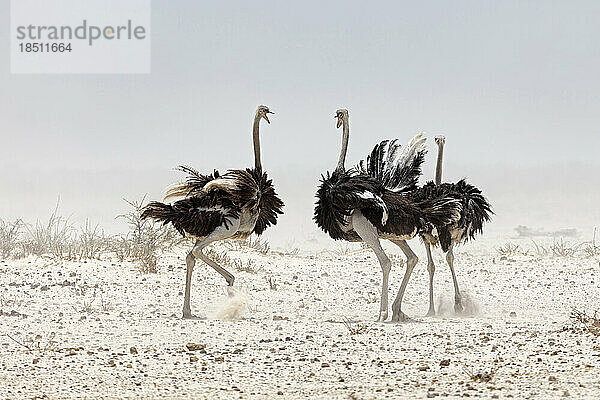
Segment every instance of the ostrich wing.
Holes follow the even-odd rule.
[[[257,211],[258,215],[253,232],[259,235],[269,226],[276,225],[277,215],[282,213],[283,203],[276,193],[271,180],[267,178],[267,174],[260,170],[252,169],[244,170],[231,170],[218,178],[209,182],[203,189],[207,193],[220,192],[226,194],[231,201],[242,209],[248,209]]]
[[[151,218],[164,224],[171,223],[183,236],[190,235],[199,238],[205,237],[215,230],[219,226],[224,225],[228,227],[232,220],[239,216],[240,209],[233,204],[227,197],[221,196],[217,193],[201,193],[200,195],[185,198],[177,201],[172,204],[166,204],[158,202],[151,202],[145,207],[141,218]]]
[[[219,174],[217,170],[214,170],[213,174],[208,175],[204,175],[200,173],[195,169],[189,166],[180,166],[175,168],[187,174],[186,180],[173,185],[167,190],[164,199],[165,200],[182,197],[184,198],[197,195],[201,192],[205,185],[211,181],[218,178]]]
[[[208,193],[216,193],[220,192],[222,196],[226,196],[235,204],[242,208],[256,208],[258,204],[260,192],[258,184],[249,170],[236,170],[228,170],[226,173],[207,183],[203,188],[203,192]]]
[[[383,226],[387,222],[388,214],[387,206],[380,196],[384,189],[379,181],[365,175],[359,175],[352,171],[346,172],[336,171],[331,174],[327,173],[322,179],[316,195],[317,200],[313,218],[319,227],[329,234],[334,239],[341,239],[345,236],[342,227],[348,224],[347,219],[354,210],[369,210],[370,215],[375,213]]]
[[[479,189],[469,184],[464,179],[456,183],[443,183],[438,185],[431,181],[406,195],[412,201],[424,204],[434,202],[434,206],[429,208],[433,210],[444,211],[447,207],[444,203],[445,200],[457,203],[459,212],[457,216],[449,220],[437,219],[430,217],[428,219],[437,229],[443,250],[446,251],[451,243],[451,235],[450,230],[459,229],[462,233],[462,240],[466,240],[473,239],[477,233],[481,233],[483,228],[483,224],[491,219],[493,212],[489,203]]]
[[[421,167],[426,153],[425,142],[426,138],[422,137],[423,133],[418,133],[404,148],[400,143],[398,139],[389,140],[385,140],[375,146],[369,156],[367,156],[366,161],[362,160],[357,167],[360,172],[368,175],[376,179],[382,183],[385,188],[398,192],[403,192],[412,190],[417,186],[418,179],[421,174]]]

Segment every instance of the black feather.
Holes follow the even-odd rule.
[[[256,169],[248,169],[257,183],[258,189],[258,218],[254,228],[253,233],[259,235],[263,233],[265,229],[272,225],[276,225],[278,214],[284,214],[282,209],[284,205],[283,201],[278,197],[272,184],[272,180],[268,178],[266,173]]]
[[[196,195],[202,192],[202,190],[206,184],[215,179],[219,178],[219,173],[215,168],[213,174],[207,175],[201,174],[195,169],[189,166],[180,165],[176,169],[187,174],[185,181],[179,183],[170,188],[167,192],[165,198],[166,199],[181,197],[188,197]]]
[[[346,171],[336,170],[332,173],[327,172],[322,178],[316,194],[317,200],[313,218],[318,226],[336,240],[341,239],[351,240],[341,227],[347,225],[346,218],[350,216],[355,209],[370,209],[370,216],[375,219],[379,219],[380,226],[383,211],[374,201],[365,199],[359,195],[364,192],[380,195],[384,188],[377,180],[365,175],[358,175],[354,170]]]
[[[155,219],[164,223],[171,223],[183,235],[189,234],[198,237],[203,237],[209,234],[220,225],[229,226],[232,219],[239,217],[242,212],[257,213],[257,221],[251,232],[261,235],[268,226],[275,225],[278,214],[282,214],[283,203],[275,192],[271,180],[267,178],[267,174],[254,169],[238,170],[230,170],[222,176],[216,171],[211,175],[202,175],[192,168],[183,166],[179,169],[188,173],[187,179],[172,190],[170,197],[182,196],[186,197],[170,205],[157,202],[150,202],[144,209],[142,217]]]
[[[460,220],[447,224],[434,223],[438,232],[440,244],[443,250],[447,251],[451,243],[451,236],[450,231],[457,229],[460,231],[460,236],[459,241],[465,241],[474,239],[476,235],[482,233],[484,223],[489,222],[493,213],[491,206],[487,199],[483,196],[481,190],[462,179],[456,183],[444,183],[437,185],[433,182],[429,182],[422,187],[410,192],[407,196],[414,201],[427,201],[427,199],[437,198],[444,196],[456,199],[460,204]]]
[[[197,237],[204,237],[211,233],[219,226],[224,225],[228,227],[232,219],[239,217],[241,209],[226,198],[210,193],[186,198],[178,201],[172,204],[166,204],[158,202],[151,202],[144,208],[141,218],[151,218],[164,224],[171,223],[184,237],[187,234]]]
[[[365,162],[363,159],[356,168],[363,174],[369,175],[379,181],[386,188],[399,192],[404,192],[413,190],[417,187],[418,180],[421,174],[421,168],[427,151],[422,141],[417,140],[412,147],[403,147],[398,139],[385,140],[375,146]],[[407,151],[404,157],[400,157],[400,152]]]
[[[347,225],[347,219],[355,210],[359,210],[380,232],[398,236],[413,236],[418,233],[431,231],[433,224],[447,224],[458,219],[460,204],[454,199],[444,196],[413,200],[399,193],[386,189],[381,182],[371,176],[359,174],[355,171],[342,171],[336,170],[331,174],[327,173],[322,179],[316,195],[317,199],[313,218],[319,227],[329,234],[333,239],[358,240],[357,234],[352,231],[345,231],[342,227]],[[377,197],[373,199],[362,196],[363,192],[369,192]],[[386,223],[381,220],[385,209],[388,215]]]

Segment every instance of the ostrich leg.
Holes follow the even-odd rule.
[[[451,244],[449,249],[446,255],[446,259],[451,271],[455,292],[455,302],[454,309],[455,307],[455,312],[459,313],[464,310],[462,303],[462,297],[461,297],[457,281],[453,264],[454,259],[453,250],[453,244]]]
[[[194,265],[195,267],[195,258],[191,250],[186,257],[186,283],[184,300],[183,313],[183,318],[191,318],[193,317],[191,313],[190,304],[191,281]],[[201,241],[196,241],[194,247],[198,246]]]
[[[196,259],[199,258],[214,269],[225,278],[229,286],[232,286],[234,282],[234,276],[205,255],[202,250],[212,242],[219,241],[230,237],[236,232],[239,227],[239,220],[233,220],[228,228],[224,225],[219,226],[210,234],[202,240],[197,241],[193,248],[188,254],[186,258],[186,263],[187,267],[186,272],[186,284],[183,311],[183,318],[193,318],[191,311],[190,301],[191,283],[192,274]]]
[[[394,243],[399,246],[406,256],[407,258],[407,264],[405,274],[402,281],[400,289],[397,296],[392,305],[392,312],[393,310],[392,321],[397,322],[405,321],[409,318],[401,311],[401,305],[405,290],[413,270],[418,261],[417,257],[408,244],[405,240],[390,240]]]
[[[379,241],[377,229],[365,218],[361,212],[357,210],[352,214],[352,225],[354,230],[360,237],[375,253],[379,261],[383,274],[382,287],[382,291],[379,316],[378,321],[382,322],[386,320],[388,316],[388,287],[389,273],[391,269],[391,262],[383,250]]]
[[[429,283],[429,309],[426,315],[430,317],[435,315],[434,299],[433,290],[434,282],[435,264],[434,264],[431,252],[431,247],[429,243],[425,241],[425,245],[428,261]]]

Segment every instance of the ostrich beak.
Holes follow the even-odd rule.
[[[264,115],[263,113],[263,118],[268,122],[266,123],[270,124],[270,121],[267,114],[274,114],[274,112],[270,111],[266,111]]]
[[[337,124],[336,123],[336,128],[339,128],[342,124],[342,119],[338,117]]]

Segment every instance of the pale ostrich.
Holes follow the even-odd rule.
[[[435,267],[431,252],[431,245],[439,245],[446,254],[446,259],[451,271],[455,293],[455,312],[463,312],[462,300],[453,264],[454,259],[453,250],[454,246],[474,238],[476,234],[482,232],[483,223],[489,221],[493,213],[490,205],[479,189],[461,180],[456,183],[441,183],[442,177],[442,164],[445,136],[437,136],[435,139],[438,149],[435,177],[435,183],[430,182],[409,194],[410,198],[415,201],[422,201],[428,198],[435,198],[439,196],[450,196],[460,201],[461,206],[460,219],[449,224],[443,225],[436,225],[437,235],[433,235],[429,232],[425,232],[420,235],[425,245],[428,261],[429,283],[429,308],[427,316],[435,316],[433,286]]]
[[[229,170],[222,176],[216,171],[211,175],[203,175],[189,167],[179,167],[188,174],[187,180],[169,189],[165,198],[185,197],[171,204],[152,202],[145,207],[141,218],[152,218],[165,224],[170,223],[184,236],[195,239],[195,245],[186,258],[186,283],[183,310],[183,318],[192,318],[190,303],[191,279],[196,259],[200,259],[213,268],[226,279],[230,288],[234,282],[234,276],[203,253],[203,249],[213,242],[228,239],[245,239],[253,233],[260,235],[268,226],[276,224],[277,215],[282,213],[283,203],[276,194],[271,181],[262,170],[260,154],[259,125],[262,118],[269,123],[268,114],[272,114],[268,107],[260,105],[256,111],[253,127],[253,138],[255,165],[253,169],[239,169]]]
[[[375,253],[381,266],[383,274],[379,321],[386,321],[388,314],[388,279],[391,266],[391,262],[383,250],[379,239],[387,239],[398,245],[407,257],[407,268],[397,296],[392,306],[392,321],[404,321],[407,317],[401,310],[402,299],[412,271],[418,260],[416,256],[405,241],[422,232],[431,232],[433,225],[448,225],[459,218],[459,204],[455,199],[443,197],[416,202],[405,197],[404,192],[415,188],[425,152],[424,143],[425,139],[418,135],[400,152],[401,146],[395,141],[385,141],[375,147],[370,162],[374,177],[364,174],[355,169],[345,170],[345,161],[349,137],[349,127],[348,110],[342,109],[336,112],[337,128],[343,126],[342,148],[337,166],[331,175],[328,171],[323,178],[316,194],[317,200],[314,215],[315,223],[334,239],[354,242],[359,241],[365,242]]]

